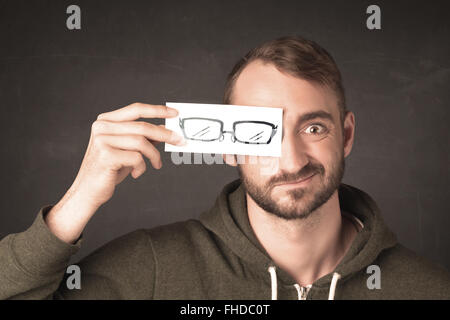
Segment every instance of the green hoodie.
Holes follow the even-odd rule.
[[[450,275],[443,267],[429,262],[397,243],[396,238],[383,221],[375,202],[363,191],[345,184],[340,184],[339,195],[341,210],[356,217],[363,225],[346,254],[333,272],[315,281],[310,288],[298,286],[290,275],[274,263],[257,239],[249,223],[246,207],[245,191],[239,179],[225,186],[212,208],[202,213],[200,217],[153,228],[137,230],[114,240],[95,251],[77,264],[81,271],[81,289],[68,289],[66,283],[66,270],[70,258],[80,247],[82,238],[72,245],[59,240],[48,228],[44,221],[44,215],[50,210],[51,205],[43,207],[32,225],[24,232],[8,235],[0,241],[0,299],[253,299],[257,300],[282,299],[328,299],[332,290],[331,298],[338,299],[450,299]],[[368,282],[372,284],[370,265],[379,266],[380,288],[368,289]]]

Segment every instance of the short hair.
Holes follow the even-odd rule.
[[[252,49],[236,63],[226,80],[223,102],[225,104],[231,104],[231,100],[234,86],[237,79],[244,68],[253,61],[260,60],[264,62],[273,64],[279,71],[326,87],[332,90],[335,94],[337,98],[337,104],[339,108],[341,124],[343,124],[345,116],[347,112],[344,89],[341,74],[332,56],[323,48],[313,41],[304,38],[299,36],[285,36],[264,43]]]

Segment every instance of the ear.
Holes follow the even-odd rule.
[[[231,166],[236,167],[237,165],[237,160],[235,155],[233,154],[223,154],[222,156],[226,164],[230,165]]]
[[[344,137],[343,135],[344,142],[343,140],[344,146],[344,157],[347,157],[350,153],[351,152],[354,140],[355,128],[355,116],[353,112],[349,111],[346,116],[344,122],[344,131],[343,129]]]

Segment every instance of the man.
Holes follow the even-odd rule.
[[[133,232],[112,241],[78,263],[82,271],[81,290],[69,290],[63,278],[69,259],[80,248],[83,229],[97,209],[112,197],[115,188],[129,173],[136,179],[146,171],[145,155],[155,169],[161,168],[160,155],[154,145],[159,142],[183,144],[183,139],[164,127],[136,121],[140,118],[163,118],[177,116],[176,110],[163,106],[136,104],[99,115],[93,124],[90,141],[78,175],[66,194],[57,204],[43,207],[31,227],[24,232],[7,236],[0,243],[0,297],[6,299],[277,299],[450,299],[450,276],[444,268],[429,262],[397,243],[395,235],[386,226],[374,201],[364,192],[341,182],[344,172],[344,158],[349,155],[354,141],[355,115],[346,109],[344,92],[339,71],[331,56],[314,42],[298,37],[284,37],[263,44],[252,50],[240,60],[229,75],[223,103],[240,105],[278,107],[284,108],[282,158],[245,157],[242,164],[232,154],[225,157],[227,164],[237,166],[241,178],[225,186],[212,208],[195,219]]]

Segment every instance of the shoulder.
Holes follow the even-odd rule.
[[[422,256],[400,244],[397,244],[396,246],[390,249],[383,251],[380,255],[384,264],[390,268],[397,270],[397,272],[407,272],[411,276],[413,275],[418,278],[423,277],[430,280],[435,279],[445,281],[450,281],[450,274],[448,270],[441,265],[434,262]]]
[[[382,282],[385,286],[392,287],[399,291],[408,292],[408,298],[427,299],[450,299],[450,274],[448,270],[441,265],[434,262],[422,256],[398,243],[396,246],[383,251],[378,257],[374,263],[379,265],[381,273]]]
[[[144,229],[138,229],[120,236],[110,241],[93,251],[80,262],[84,267],[94,271],[104,269],[106,266],[110,269],[127,266],[130,264],[135,264],[139,261],[144,263],[147,265],[151,264],[153,260],[153,255],[148,237]]]
[[[181,221],[169,224],[159,226],[149,229],[143,230],[149,239],[154,254],[160,255],[168,254],[173,258],[173,251],[179,251],[185,254],[197,249],[207,249],[205,248],[211,241],[211,234],[197,219],[190,219],[185,221]]]
[[[141,228],[128,233],[114,239],[95,251],[92,255],[102,255],[111,257],[123,254],[130,258],[134,255],[139,257],[146,256],[151,259],[155,254],[162,255],[168,252],[173,258],[173,252],[177,250],[189,251],[193,248],[200,248],[205,247],[206,243],[211,242],[212,237],[209,231],[202,225],[200,221],[194,219],[190,219],[185,221],[181,221],[149,228]]]
[[[189,219],[184,221],[179,221],[168,224],[156,226],[152,228],[146,229],[136,230],[139,231],[144,231],[147,235],[152,237],[152,239],[156,239],[162,237],[166,237],[170,236],[177,237],[185,237],[190,235],[195,232],[203,232],[207,230],[202,225],[199,220],[193,219]]]

